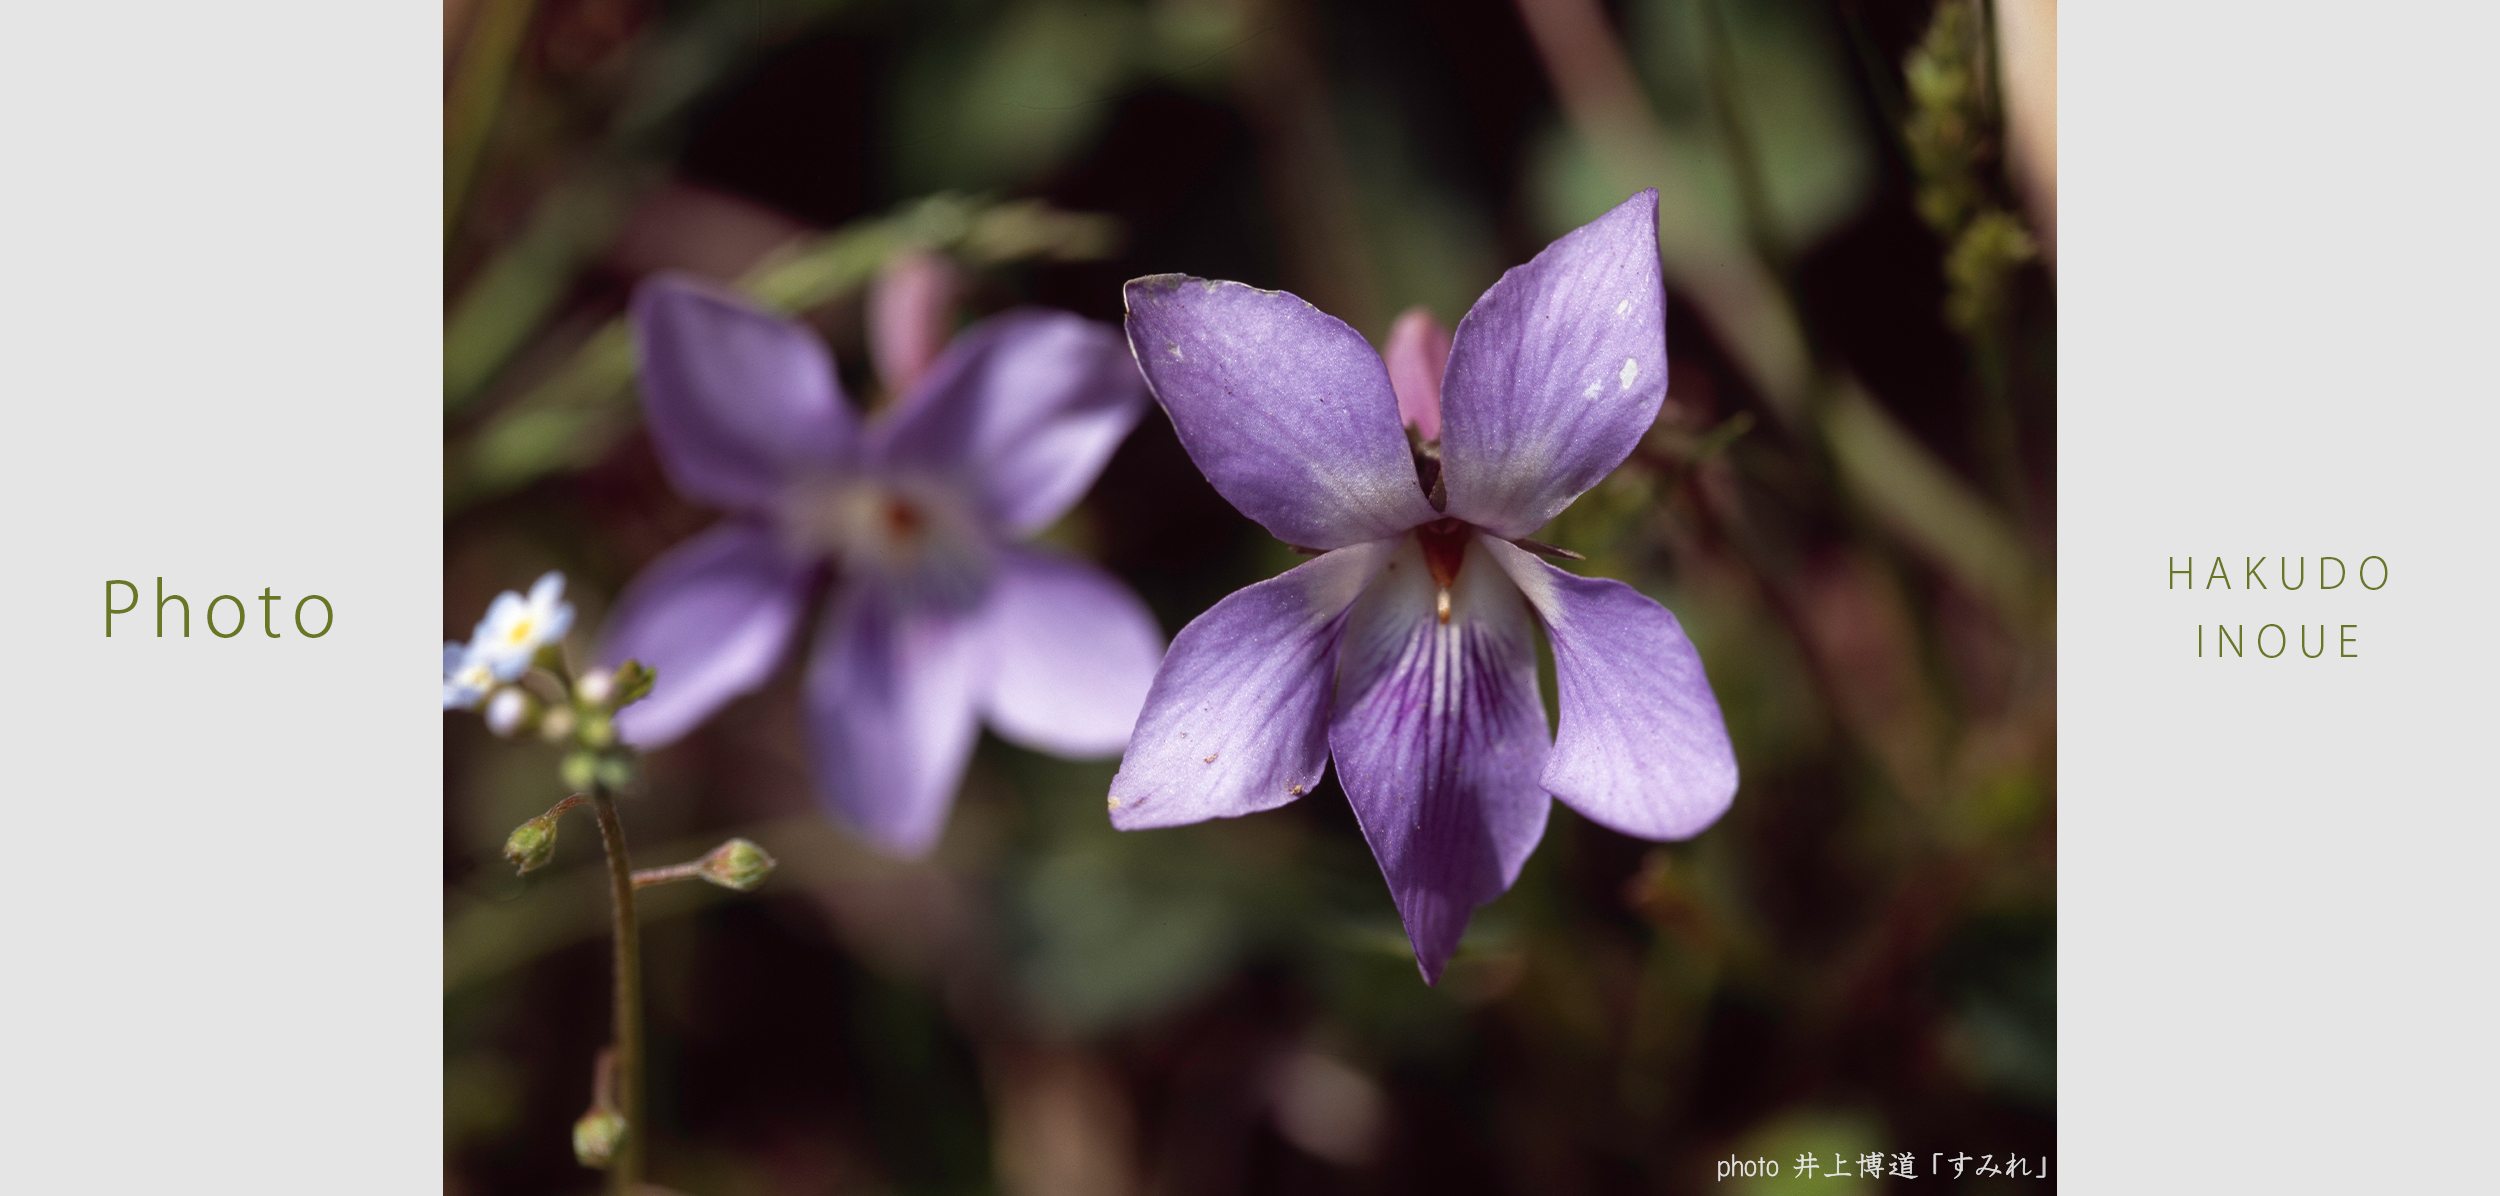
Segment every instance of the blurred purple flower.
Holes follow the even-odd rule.
[[[1279,538],[1322,556],[1229,596],[1180,632],[1156,678],[1111,791],[1111,820],[1122,830],[1169,826],[1275,808],[1316,787],[1330,758],[1391,889],[1426,980],[1437,980],[1475,907],[1506,891],[1543,832],[1550,794],[1604,826],[1645,839],[1689,838],[1726,810],[1738,780],[1730,742],[1699,657],[1672,614],[1622,583],[1578,576],[1543,563],[1517,544],[1622,462],[1653,422],[1665,394],[1664,307],[1652,190],[1565,236],[1494,284],[1448,339],[1427,319],[1401,321],[1385,364],[1356,331],[1289,294],[1170,274],[1127,285],[1129,344],[1190,455],[1224,497]],[[1534,625],[1541,623],[1553,648],[1560,696],[1560,732],[1550,741],[1538,686]],[[1401,411],[1421,444],[1401,435]]]
[[[814,637],[804,683],[807,728],[821,795],[830,810],[887,851],[916,856],[935,845],[982,719],[1007,739],[1059,755],[1111,755],[1124,744],[1163,648],[1153,617],[1123,585],[1093,566],[1016,545],[1074,505],[1143,411],[1144,387],[1115,330],[1062,312],[1017,309],[973,326],[936,353],[934,335],[887,338],[899,351],[879,355],[888,376],[917,378],[891,410],[862,425],[844,395],[828,352],[812,331],[689,278],[662,276],[643,283],[632,303],[646,412],[663,468],[682,494],[729,511],[733,517],[654,561],[623,593],[601,654],[609,662],[638,658],[658,672],[652,695],[616,716],[622,737],[642,748],[670,742],[770,675],[791,645],[815,582],[829,562],[835,581]],[[944,287],[886,288],[912,302],[944,302]],[[936,330],[938,318],[899,320]]]

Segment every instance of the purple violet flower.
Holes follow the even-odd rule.
[[[1385,363],[1352,328],[1289,294],[1170,274],[1127,284],[1129,344],[1188,453],[1222,495],[1280,539],[1321,556],[1227,597],[1179,633],[1154,681],[1109,798],[1112,823],[1126,831],[1273,809],[1316,787],[1330,758],[1393,895],[1427,982],[1437,980],[1475,908],[1509,888],[1545,828],[1550,794],[1603,826],[1646,839],[1696,835],[1727,809],[1738,779],[1730,741],[1698,655],[1672,614],[1621,582],[1577,576],[1541,562],[1519,543],[1623,461],[1655,420],[1667,377],[1654,191],[1644,192],[1556,242],[1494,284],[1447,339],[1428,320],[1400,322]],[[1550,742],[1538,684],[1534,627],[1541,624],[1554,650],[1560,702],[1560,731]],[[1422,445],[1400,434],[1402,411]]]
[[[891,409],[862,425],[844,395],[828,351],[810,330],[687,277],[660,276],[641,285],[632,304],[646,412],[662,466],[677,489],[732,516],[652,563],[622,594],[601,655],[609,663],[635,657],[657,670],[658,686],[615,720],[625,741],[646,748],[673,740],[772,673],[796,637],[805,605],[829,564],[834,578],[804,677],[807,729],[822,798],[830,810],[884,850],[916,856],[936,844],[980,722],[1025,745],[1064,756],[1111,755],[1124,745],[1164,645],[1152,616],[1122,584],[1091,565],[1017,545],[1077,502],[1144,409],[1143,385],[1115,330],[1059,311],[1015,310],[977,324],[935,352],[940,319],[885,318],[883,326],[927,330],[880,347],[886,376],[915,378]],[[943,303],[944,287],[889,288]]]

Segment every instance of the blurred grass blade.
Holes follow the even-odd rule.
[[[1853,382],[1845,382],[1821,411],[1821,424],[1833,456],[1850,490],[1891,528],[2018,625],[2029,622],[2036,610],[2039,595],[2029,554],[1998,513],[1936,458]]]
[[[581,263],[605,244],[623,217],[625,189],[610,179],[577,179],[558,188],[540,203],[528,228],[481,271],[447,315],[444,337],[444,379],[446,415],[457,413],[476,399],[532,334],[536,333],[572,284]]]
[[[444,117],[445,165],[444,225],[446,232],[456,227],[512,76],[535,6],[533,0],[485,0],[473,17],[446,97]]]

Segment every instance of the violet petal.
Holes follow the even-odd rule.
[[[638,286],[631,306],[642,390],[655,448],[674,486],[690,497],[735,511],[762,510],[793,477],[839,469],[856,450],[857,429],[827,352],[812,330],[763,312],[738,297],[682,275],[657,275]]]
[[[924,855],[937,844],[977,733],[974,705],[987,677],[986,641],[973,617],[910,607],[880,586],[854,581],[843,585],[818,630],[804,686],[812,754],[821,795],[831,812],[881,849],[906,858]]]
[[[1063,756],[1115,755],[1127,742],[1163,654],[1164,640],[1153,616],[1127,587],[1093,565],[1028,550],[1002,550],[991,593],[980,617],[993,654],[993,672],[981,704],[987,721],[1004,739]]]
[[[1441,454],[1448,513],[1510,539],[1531,533],[1622,463],[1653,423],[1667,391],[1664,303],[1656,235],[1657,193],[1640,192],[1601,217],[1555,241],[1528,263],[1510,270],[1482,296],[1458,327],[1443,384]]]
[[[1146,389],[1116,329],[1063,312],[1021,308],[984,321],[957,337],[939,357],[892,423],[874,433],[873,456],[884,470],[953,477],[980,498],[986,515],[1009,535],[1026,536],[1049,524],[1079,500],[1145,409]]]
[[[598,658],[609,665],[635,658],[654,670],[657,678],[649,696],[617,712],[615,724],[622,739],[639,748],[657,747],[677,739],[729,700],[758,686],[771,674],[788,649],[805,601],[810,564],[784,554],[770,529],[732,519],[678,545],[650,564],[626,587],[609,622]]]
[[[1219,492],[1238,509],[1287,543],[1325,550],[1385,538],[1437,517],[1422,492],[1383,361],[1354,329],[1289,294],[1174,274],[1134,279],[1126,287],[1129,344],[1191,458]]]
[[[1274,808],[1308,792],[1320,782],[1328,755],[1327,727],[1342,615],[1390,555],[1394,540],[1343,548],[1226,597],[1179,632],[1157,673],[1110,791],[1110,821],[1122,830],[1180,825]]]
[[[1383,355],[1397,399],[1402,423],[1414,427],[1422,440],[1437,440],[1441,434],[1441,390],[1451,346],[1450,333],[1427,308],[1417,306],[1402,314],[1394,324]]]
[[[1686,839],[1710,825],[1728,808],[1739,780],[1732,745],[1698,653],[1671,612],[1619,581],[1582,577],[1554,567],[1511,545],[1480,540],[1536,609],[1547,631],[1556,663],[1560,718],[1555,743],[1541,779],[1545,790],[1594,821],[1631,836],[1656,840]]]
[[[1507,890],[1544,831],[1550,800],[1539,782],[1550,743],[1539,693],[1532,617],[1515,584],[1479,550],[1470,549],[1451,587],[1448,622],[1436,616],[1436,588],[1421,551],[1411,537],[1349,612],[1340,648],[1338,686],[1329,737],[1339,777],[1395,900],[1426,982],[1436,982],[1476,907]]]

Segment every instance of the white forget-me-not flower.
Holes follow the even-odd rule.
[[[550,570],[535,582],[527,595],[504,590],[492,602],[467,643],[447,642],[444,647],[444,709],[473,709],[500,685],[518,681],[544,646],[560,641],[574,620],[574,607],[562,600],[564,580],[561,574]]]
[[[469,646],[471,653],[489,669],[498,681],[509,682],[519,679],[543,646],[558,642],[570,628],[575,613],[572,606],[562,600],[564,577],[552,570],[538,578],[526,596],[508,590],[497,596],[476,628]]]

